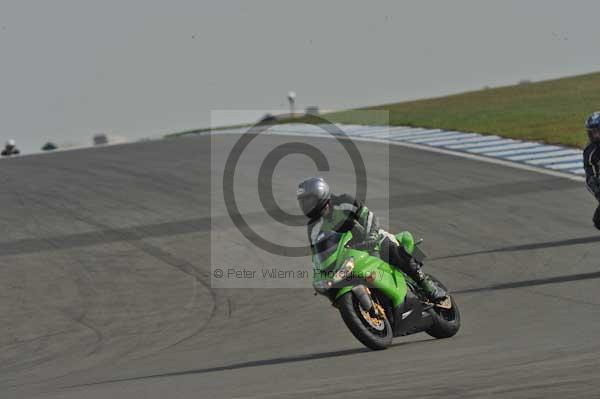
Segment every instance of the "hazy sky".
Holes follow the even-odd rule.
[[[94,133],[105,132],[133,139],[211,125],[210,111],[222,109],[263,110],[287,107],[286,93],[295,89],[299,109],[312,104],[328,109],[378,104],[514,83],[522,79],[538,80],[600,70],[600,1],[503,0],[403,1],[120,1],[14,1],[0,0],[0,140],[14,137],[25,152],[37,150],[46,140],[87,144]],[[243,113],[231,123],[247,121],[249,113]]]

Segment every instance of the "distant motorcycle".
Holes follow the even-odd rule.
[[[354,336],[366,346],[374,350],[384,349],[391,345],[393,337],[409,335],[423,331],[436,338],[446,338],[454,336],[460,328],[460,315],[458,306],[450,294],[439,303],[431,303],[413,280],[401,271],[382,260],[373,253],[374,242],[351,244],[353,234],[349,231],[345,233],[322,232],[316,243],[311,246],[314,272],[313,285],[316,293],[326,296],[339,311],[343,320]],[[408,232],[403,232],[395,236],[400,244],[419,262],[425,256],[415,243],[413,236]],[[430,276],[445,289],[442,283]]]
[[[16,146],[16,144],[14,140],[10,139],[6,143],[5,147],[0,154],[2,156],[9,156],[18,155],[21,153],[20,152]]]

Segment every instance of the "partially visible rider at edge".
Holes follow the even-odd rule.
[[[588,189],[595,197],[599,202],[599,204],[593,216],[593,222],[596,228],[600,230],[600,116],[600,112],[595,112],[586,120],[586,128],[589,142],[583,153],[583,160],[586,177],[586,182]]]
[[[323,231],[334,231],[340,233],[351,231],[353,237],[352,242],[375,242],[379,244],[379,256],[389,264],[398,268],[415,281],[424,292],[429,300],[437,302],[445,298],[448,293],[421,270],[422,263],[416,261],[398,242],[393,235],[379,228],[377,218],[368,208],[348,194],[335,195],[322,177],[310,177],[300,183],[297,192],[297,198],[302,212],[309,220],[307,224],[309,241],[311,245],[318,241],[319,234]]]

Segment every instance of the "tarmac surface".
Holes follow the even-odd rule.
[[[214,270],[283,268],[310,271],[309,256],[291,258],[270,254],[251,244],[229,220],[220,188],[226,157],[239,136],[230,135],[155,141],[3,160],[0,195],[0,333],[0,398],[272,398],[340,397],[482,398],[600,397],[600,292],[600,236],[591,223],[595,202],[581,183],[518,169],[414,149],[363,142],[357,143],[368,172],[367,204],[393,232],[405,228],[425,238],[426,270],[442,280],[453,292],[461,310],[462,328],[454,338],[437,341],[424,334],[395,339],[391,349],[375,352],[365,349],[349,332],[336,311],[324,298],[313,296],[309,281],[236,278],[214,280]],[[257,172],[264,158],[263,150],[248,148],[235,180],[242,215],[259,234],[286,245],[300,245],[306,240],[304,227],[282,225],[265,214],[257,198]],[[281,160],[274,174],[273,194],[282,209],[295,210],[295,186],[302,177],[318,174],[314,164],[304,156],[291,155]],[[335,191],[354,191],[354,173],[340,144],[325,138],[293,138],[321,149],[328,156],[330,171],[326,173]],[[287,144],[289,137],[269,137],[269,145]]]

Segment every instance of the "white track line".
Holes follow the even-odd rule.
[[[553,151],[563,149],[562,147],[552,146],[541,145],[538,147],[521,149],[504,151],[496,151],[485,154],[489,156],[499,157],[503,157],[509,155],[524,154],[541,153],[539,152]]]
[[[464,139],[457,139],[445,141],[437,142],[430,144],[433,146],[439,147],[462,143],[470,143],[485,142],[489,142],[500,139],[502,138],[498,136],[487,136],[477,135],[477,137],[470,138]]]
[[[583,161],[579,161],[579,162],[556,164],[547,165],[544,167],[556,170],[565,170],[577,168],[583,168]]]
[[[465,151],[472,148],[478,148],[483,147],[490,146],[493,144],[495,145],[506,144],[514,143],[516,141],[509,139],[497,139],[499,140],[480,143],[474,143],[454,145],[446,146],[450,149],[465,150]]]
[[[507,159],[515,161],[525,160],[529,160],[541,158],[545,158],[557,156],[578,154],[582,156],[582,151],[578,150],[564,149],[562,150],[554,150],[543,152],[534,153],[530,153],[523,155],[509,156],[505,158]]]
[[[404,127],[400,128],[386,127],[380,127],[382,128],[367,129],[353,133],[352,136],[372,136],[376,134],[400,134],[408,132],[409,133],[413,133],[416,131],[424,131],[427,129],[412,128],[408,128]]]
[[[424,136],[428,135],[443,134],[447,133],[439,130],[440,129],[416,130],[417,129],[407,132],[392,132],[386,135],[379,135],[380,138],[387,138],[396,140],[400,139],[404,140],[408,138],[417,137],[421,135]],[[373,137],[372,135],[368,137]]]
[[[417,149],[430,152],[442,154],[494,164],[516,169],[529,171],[579,182],[585,182],[585,177],[579,175],[583,173],[580,170],[582,163],[569,164],[571,170],[576,170],[576,172],[567,173],[555,168],[549,169],[527,164],[515,162],[500,158],[494,158],[471,153],[421,144],[374,138],[354,136],[349,136],[348,139],[365,142],[371,142]],[[285,135],[290,135],[330,139],[338,139],[340,138],[329,135],[317,134],[308,134],[297,132],[293,132]],[[213,134],[219,134],[216,130]]]
[[[583,162],[583,157],[580,153],[576,155],[572,155],[559,157],[551,157],[524,161],[529,164],[540,165],[544,165],[548,164],[564,162],[569,161],[579,161]]]
[[[488,153],[502,150],[506,150],[524,148],[534,148],[540,145],[536,143],[518,142],[519,143],[508,144],[493,146],[486,147],[469,150],[470,152],[481,153],[487,155]]]
[[[474,134],[454,133],[452,133],[448,135],[443,137],[439,136],[433,137],[406,140],[415,143],[421,143],[431,145],[431,142],[432,143],[444,140],[453,139],[463,139],[470,138],[474,136]]]
[[[433,133],[417,134],[409,136],[402,137],[402,140],[405,141],[422,140],[441,138],[448,138],[452,136],[456,136],[456,133],[452,132],[447,132],[440,131]]]

